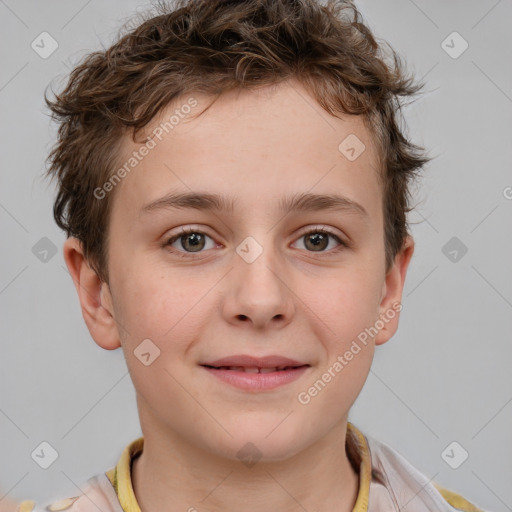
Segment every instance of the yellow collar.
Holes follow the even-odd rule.
[[[347,425],[347,435],[346,444],[348,457],[355,468],[359,468],[359,490],[353,512],[367,512],[368,508],[370,484],[371,478],[371,462],[369,449],[365,437],[355,426],[348,422]],[[144,438],[140,437],[126,446],[116,466],[105,473],[115,490],[122,508],[126,512],[141,512],[140,508],[135,496],[132,484],[131,473],[131,466],[133,459],[143,451]]]

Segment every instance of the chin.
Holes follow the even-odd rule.
[[[260,416],[257,423],[249,418],[245,421],[238,421],[236,426],[226,427],[228,431],[232,433],[233,437],[224,436],[222,442],[212,447],[219,455],[232,460],[247,461],[249,466],[252,461],[282,461],[290,458],[302,450],[308,443],[304,436],[304,430],[297,425],[295,429],[291,424],[284,425],[290,418],[283,420],[287,414],[278,416],[274,415],[269,416],[267,421],[262,420]]]
[[[288,460],[302,450],[297,444],[289,439],[285,442],[276,443],[267,441],[263,442],[243,441],[236,439],[227,446],[223,447],[215,446],[214,449],[218,455],[229,460],[238,461],[250,467],[258,463],[267,462],[278,462]]]

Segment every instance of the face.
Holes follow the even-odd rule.
[[[343,424],[368,375],[376,344],[384,343],[396,331],[404,276],[412,251],[412,240],[386,275],[381,186],[377,176],[375,148],[361,118],[348,116],[341,120],[326,113],[300,85],[292,82],[257,91],[228,93],[220,97],[203,115],[193,118],[212,99],[193,93],[174,103],[145,129],[149,136],[178,109],[183,114],[168,133],[163,132],[140,162],[116,185],[108,245],[109,286],[102,284],[98,299],[103,311],[84,315],[95,341],[108,350],[122,346],[136,391],[142,428],[186,441],[213,454],[235,459],[240,448],[251,441],[269,461],[287,458],[320,441],[337,426]],[[232,369],[236,366],[255,366],[249,362],[223,362],[231,369],[215,370],[204,365],[238,355],[262,358],[269,356],[292,359],[295,369],[258,374]],[[126,138],[120,165],[142,146]],[[270,361],[267,366],[287,366],[283,360]],[[198,197],[208,194],[223,198],[218,201]],[[350,135],[352,144],[341,144]]]

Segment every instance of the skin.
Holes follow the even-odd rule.
[[[0,500],[0,512],[15,512],[17,511],[17,507],[20,503],[6,497],[5,497]],[[3,493],[0,489],[0,496],[3,496]]]
[[[145,442],[143,454],[134,462],[132,473],[135,494],[143,510],[209,510],[352,511],[360,482],[345,453],[347,415],[368,377],[375,348],[390,339],[398,328],[398,312],[306,406],[297,400],[349,347],[359,334],[399,303],[415,242],[409,237],[386,274],[381,186],[377,176],[376,150],[360,116],[332,117],[296,82],[286,82],[276,87],[226,93],[202,116],[182,120],[116,187],[111,219],[108,252],[109,284],[101,282],[84,259],[79,242],[71,237],[65,244],[64,255],[79,296],[84,319],[95,342],[108,351],[122,347],[137,394],[137,403]],[[273,390],[257,392],[240,391],[213,376],[198,363],[236,354],[266,355],[279,354],[312,365],[301,378]],[[239,200],[233,212],[164,209],[142,214],[142,207],[172,191],[219,193]],[[343,195],[365,207],[367,219],[348,211],[281,212],[276,208],[281,197],[302,192]],[[356,134],[367,148],[355,161],[349,161],[337,147],[350,134]],[[350,245],[344,247],[333,237],[317,251],[304,235],[320,225]],[[254,238],[264,250],[254,262],[248,264],[235,250],[248,235]],[[148,134],[191,96],[198,100],[197,112],[207,105],[211,98],[192,93],[169,106],[146,130]],[[206,234],[201,252],[193,252],[186,236],[164,244],[184,226]],[[132,352],[148,337],[160,350],[160,356],[147,367]],[[253,467],[246,467],[235,455],[248,442],[255,444],[263,456]],[[126,138],[120,163],[141,146]]]

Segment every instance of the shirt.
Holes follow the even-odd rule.
[[[352,423],[347,422],[346,450],[349,460],[359,476],[359,488],[353,512],[454,512],[458,511],[471,512],[485,512],[458,494],[442,487],[429,479],[390,446],[362,433]],[[52,502],[43,509],[31,500],[25,500],[18,505],[17,512],[55,512],[67,510],[73,512],[141,512],[132,486],[131,467],[133,460],[143,452],[144,438],[140,437],[126,446],[116,466],[89,479],[82,493],[76,496]]]

